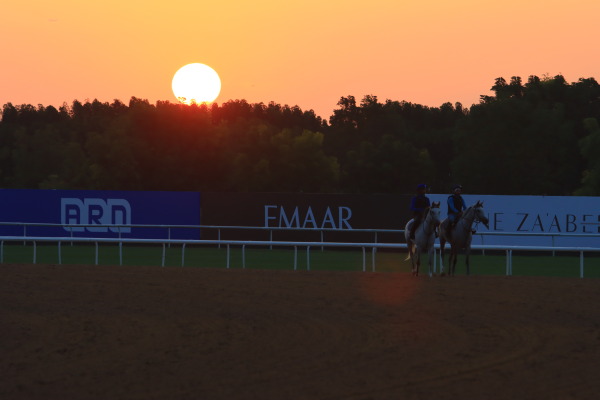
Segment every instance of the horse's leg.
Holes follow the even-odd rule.
[[[452,270],[452,275],[455,276],[456,267],[458,259],[459,249],[457,249],[454,256]]]
[[[413,244],[411,243],[409,247],[409,255],[411,262],[411,266],[412,270],[411,271],[414,276],[416,265],[416,248],[413,248]]]
[[[466,251],[465,249],[466,265],[466,274],[469,275],[470,275],[470,263],[469,259],[471,248],[470,250],[470,246],[467,246]]]
[[[469,231],[466,243],[465,251],[466,261],[466,274],[470,276],[470,255],[471,251],[472,235]]]
[[[419,276],[419,267],[421,264],[421,249],[417,247],[415,249],[415,264],[413,270],[413,275],[415,276]]]
[[[452,253],[453,255],[452,249],[452,245],[450,248],[448,259],[448,270],[447,275],[450,275],[451,271],[452,261]]]
[[[434,246],[433,245],[429,247],[428,251],[429,271],[429,277],[432,277],[433,275],[433,259],[435,256]]]
[[[420,261],[421,253],[421,249],[417,249],[416,254],[416,265],[415,276],[417,276],[419,275]]]
[[[456,248],[452,247],[451,250],[451,252],[449,264],[449,274],[452,276],[456,275],[455,274],[455,269],[457,261],[457,258],[458,252]]]
[[[444,267],[443,263],[445,252],[445,240],[442,239],[442,236],[440,236],[440,276],[443,276],[444,274]]]

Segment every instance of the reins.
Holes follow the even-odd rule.
[[[464,225],[463,231],[468,232],[471,228],[472,225],[475,220],[475,216],[473,216],[469,223],[464,223],[465,227]],[[468,213],[470,212],[474,212],[474,210],[473,206],[470,206],[465,212],[459,223],[462,221],[468,221],[467,216]],[[469,218],[471,218],[470,215]]]
[[[472,219],[471,219],[469,224],[465,224],[464,231],[467,232],[472,229],[472,226],[474,222],[475,224],[476,229],[477,228],[480,221],[476,216],[477,215],[473,215]],[[475,214],[475,210],[474,206],[470,206],[465,212],[462,217],[460,221],[467,220],[467,213],[471,211]]]

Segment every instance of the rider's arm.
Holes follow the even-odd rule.
[[[463,211],[467,209],[466,204],[463,198],[462,197],[461,195],[462,209],[461,211]]]

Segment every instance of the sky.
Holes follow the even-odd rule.
[[[177,101],[172,93],[171,80],[180,66],[196,62],[210,65],[221,77],[222,89],[216,103],[239,99],[255,102],[297,105],[328,120],[341,96],[355,96],[359,101],[366,95],[375,95],[382,102],[389,99],[437,107],[446,102],[460,102],[467,107],[479,102],[480,95],[488,95],[497,77],[552,76],[561,74],[570,82],[592,77],[600,80],[600,60],[598,23],[600,0],[489,0],[363,0],[241,1],[171,0],[167,1],[107,0],[95,2],[75,0],[37,0],[27,1],[7,0],[0,13],[0,106],[7,103],[60,106],[75,100],[128,101],[133,96],[155,102],[159,100]]]

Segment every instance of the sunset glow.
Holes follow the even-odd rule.
[[[478,103],[480,95],[488,95],[496,77],[562,75],[571,83],[584,76],[600,78],[596,41],[600,2],[593,0],[574,0],[569,2],[553,0],[523,2],[515,0],[484,2],[471,0],[415,2],[380,0],[368,2],[306,0],[300,8],[296,3],[267,0],[259,2],[195,2],[180,0],[165,2],[116,1],[86,2],[33,0],[29,2],[10,2],[4,5],[0,14],[0,34],[3,38],[2,73],[0,77],[0,103],[59,105],[75,100],[128,101],[133,95],[153,102],[173,99],[171,79],[178,68],[196,60],[211,66],[225,79],[218,102],[236,99],[258,102],[298,105],[328,119],[341,96],[353,95],[360,100],[365,95],[438,107],[445,102]]]

